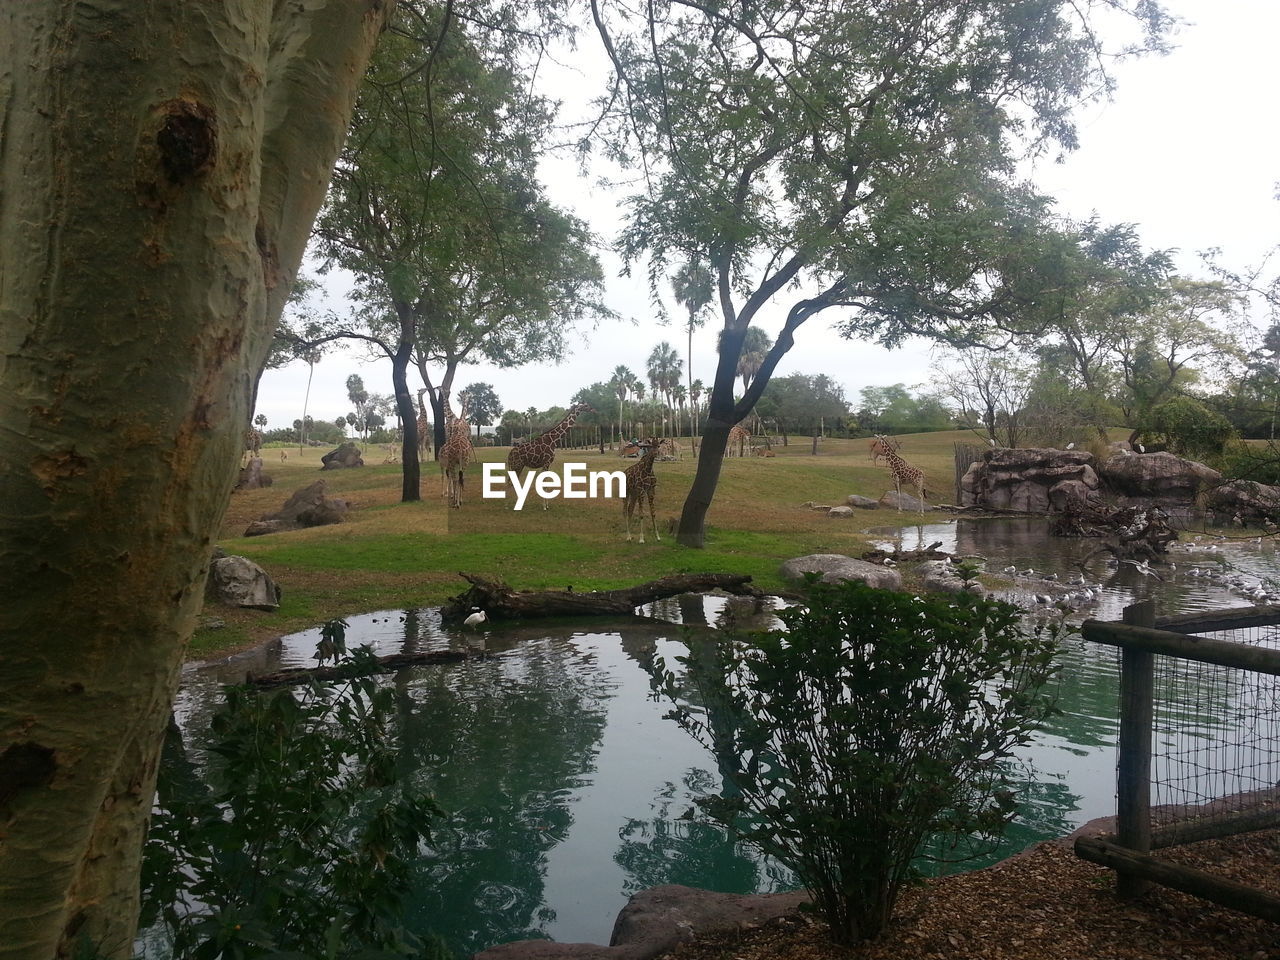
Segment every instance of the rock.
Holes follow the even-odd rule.
[[[244,536],[255,536],[290,529],[338,523],[345,519],[350,507],[348,502],[339,498],[330,499],[325,496],[325,479],[319,479],[308,486],[294,492],[279,510],[261,517],[246,529]]]
[[[1098,473],[1112,491],[1131,497],[1168,503],[1193,505],[1199,494],[1221,484],[1222,478],[1219,472],[1200,463],[1182,458],[1167,452],[1115,454],[1098,465]]]
[[[359,448],[352,441],[346,441],[334,450],[322,457],[322,470],[345,468],[360,467],[364,465]]]
[[[221,559],[228,556],[224,549],[217,545],[212,548],[210,561]]]
[[[853,508],[850,506],[834,506],[829,509],[827,513],[828,517],[849,517],[853,515]]]
[[[921,563],[916,572],[921,575],[921,586],[927,592],[956,594],[967,592],[984,597],[988,591],[977,581],[966,582],[956,571],[953,565],[944,560],[934,560]]]
[[[810,508],[815,511],[828,512],[832,507],[828,504],[813,503]]]
[[[664,885],[643,890],[633,895],[616,919],[609,946],[581,943],[558,943],[546,940],[526,940],[498,945],[474,954],[471,960],[651,960],[696,937],[731,933],[755,928],[766,922],[793,912],[808,898],[804,892],[746,895],[719,893],[677,885]]]
[[[1070,479],[1060,481],[1049,488],[1047,495],[1050,506],[1058,512],[1078,512],[1086,507],[1091,500],[1097,499],[1096,480],[1094,487],[1090,487],[1088,483],[1082,480],[1074,480]]]
[[[251,522],[242,534],[246,537],[258,536],[293,529],[292,525],[282,520],[257,520]]]
[[[1207,496],[1206,507],[1213,512],[1218,522],[1226,522],[1238,515],[1247,522],[1280,521],[1280,487],[1244,480],[1232,480],[1213,488]]]
[[[851,507],[859,509],[874,510],[879,509],[879,503],[875,500],[871,498],[854,494],[856,495],[849,495],[846,499],[846,504]]]
[[[272,611],[278,608],[281,595],[280,589],[263,569],[251,560],[238,556],[228,556],[211,562],[206,588],[206,601],[218,602],[230,606]]]
[[[1071,451],[1048,448],[1001,448],[985,451],[979,460],[972,463],[961,480],[961,505],[993,509],[1040,513],[1048,512],[1052,504],[1051,489],[1071,480],[1078,486],[1060,488],[1059,497],[1091,493],[1099,488],[1099,478],[1093,467],[1094,456],[1086,451]]]
[[[263,469],[263,461],[261,457],[252,457],[240,471],[239,477],[235,486],[235,490],[256,489],[272,486],[273,480]]]
[[[781,565],[780,573],[787,580],[802,581],[806,572],[822,573],[821,580],[825,582],[837,582],[843,580],[858,580],[871,586],[886,589],[901,589],[901,576],[897,570],[842,555],[832,554],[815,554],[788,560]]]
[[[915,497],[905,492],[900,493],[896,490],[886,492],[878,502],[878,505],[892,509],[900,509],[904,511],[925,512],[934,510],[935,508],[919,500]]]

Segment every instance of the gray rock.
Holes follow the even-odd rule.
[[[1072,511],[1077,511],[1085,506],[1089,501],[1097,499],[1096,480],[1093,488],[1084,480],[1072,479],[1060,481],[1048,489],[1047,496],[1050,506],[1059,512]]]
[[[808,897],[804,892],[755,895],[725,894],[676,885],[665,885],[642,890],[633,896],[617,917],[609,946],[581,943],[560,943],[544,940],[528,940],[498,945],[474,954],[472,960],[651,960],[696,937],[730,933],[751,929],[796,910]]]
[[[1220,521],[1228,521],[1238,515],[1247,522],[1280,521],[1280,487],[1244,480],[1232,480],[1214,488],[1207,494],[1206,505]]]
[[[1160,501],[1193,504],[1198,495],[1220,485],[1223,480],[1219,472],[1203,464],[1182,458],[1167,452],[1116,454],[1099,464],[1098,472],[1111,490],[1124,495]]]
[[[322,457],[322,470],[362,467],[364,463],[359,449],[354,442],[346,441],[334,450]]]
[[[828,517],[849,517],[853,515],[853,507],[849,506],[834,506],[829,509],[827,513]]]
[[[874,510],[879,509],[879,503],[875,500],[871,498],[854,494],[856,495],[849,495],[846,499],[846,504],[851,507],[859,509]]]
[[[956,572],[954,566],[942,559],[922,562],[917,568],[917,572],[921,577],[921,586],[926,592],[958,594],[964,592],[969,592],[984,597],[988,591],[980,584],[975,581],[968,583]]]
[[[273,481],[272,477],[264,472],[262,457],[252,457],[240,471],[239,477],[235,486],[235,490],[256,489],[272,486]]]
[[[248,537],[264,535],[292,529],[292,525],[282,520],[257,520],[251,522],[245,530],[243,536]]]
[[[804,574],[810,572],[820,573],[823,582],[837,582],[843,580],[859,580],[873,587],[888,589],[901,589],[901,576],[897,570],[838,554],[815,554],[788,560],[781,565],[780,572],[785,579],[799,581],[804,580]]]
[[[325,480],[319,479],[308,486],[294,492],[279,510],[261,517],[246,529],[245,536],[254,536],[302,527],[316,526],[343,522],[351,506],[346,500],[336,498],[330,499],[325,496]]]
[[[827,504],[812,503],[811,508],[812,510],[820,512],[827,512],[832,508],[831,505]]]
[[[919,500],[915,497],[905,492],[899,493],[896,489],[885,493],[878,502],[879,506],[891,509],[900,509],[904,511],[924,512],[933,511],[935,508]]]
[[[281,595],[281,590],[261,567],[249,559],[238,556],[228,556],[211,562],[206,588],[206,600],[220,603],[230,606],[272,611],[278,608]]]

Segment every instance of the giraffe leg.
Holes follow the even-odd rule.
[[[655,539],[660,542],[661,539],[656,522],[655,507],[655,500],[653,492],[650,490],[647,496],[649,511]]]
[[[626,541],[632,542],[631,524],[633,509],[633,503],[629,497],[624,504],[624,516],[626,523]]]
[[[895,475],[894,482],[895,482],[896,502],[898,512],[901,512],[901,503],[900,499],[901,495],[901,483],[900,478]]]

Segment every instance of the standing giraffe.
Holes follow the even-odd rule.
[[[464,392],[459,416],[454,416],[448,395],[444,394],[442,406],[445,418],[445,442],[440,451],[439,459],[442,481],[442,496],[448,496],[452,506],[460,506],[462,478],[461,473],[473,457],[474,452],[469,429],[467,403],[468,398]],[[458,502],[454,504],[454,491],[450,485],[456,480]],[[450,458],[446,459],[446,451],[450,452]]]
[[[426,407],[423,401],[423,396],[428,390],[424,387],[417,391],[419,414],[416,422],[419,456],[420,460],[425,454],[429,443],[432,424]]]
[[[572,406],[565,417],[555,426],[541,434],[511,449],[506,458],[506,468],[522,479],[524,470],[542,471],[549,469],[554,462],[556,445],[567,433],[574,423],[580,412],[594,412],[593,408],[585,403],[579,403]],[[547,502],[542,497],[543,510],[547,509]]]
[[[750,433],[743,427],[739,424],[735,424],[731,429],[729,433],[724,456],[726,457],[731,456],[735,443],[737,446],[737,457],[744,457],[744,450],[749,446],[750,438]]]
[[[923,471],[908,464],[896,451],[896,444],[887,437],[877,435],[873,441],[873,459],[877,461],[882,456],[888,461],[888,465],[898,496],[898,510],[901,511],[901,487],[904,482],[913,485],[916,490],[921,514],[923,514],[924,498],[926,494],[926,479]]]
[[[656,477],[653,471],[653,465],[662,445],[657,438],[651,437],[641,442],[643,453],[639,461],[628,468],[625,472],[626,481],[625,485],[626,493],[624,508],[627,530],[626,541],[632,541],[631,528],[632,516],[636,508],[640,506],[640,516],[639,543],[644,544],[643,519],[644,503],[647,502],[654,534],[656,540],[661,540],[656,523],[655,510]]]

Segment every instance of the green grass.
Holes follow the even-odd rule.
[[[273,488],[234,494],[219,544],[229,553],[247,556],[264,566],[284,589],[283,605],[273,613],[208,609],[204,615],[225,621],[220,629],[201,628],[192,642],[191,656],[206,656],[307,627],[329,617],[381,609],[438,604],[465,586],[459,571],[502,579],[518,589],[611,589],[681,572],[727,572],[749,574],[763,590],[782,588],[777,568],[784,559],[813,552],[859,553],[867,548],[866,528],[919,522],[918,514],[889,511],[856,511],[852,519],[832,519],[801,506],[806,500],[839,505],[851,492],[877,498],[892,487],[886,467],[870,462],[867,440],[823,440],[816,457],[807,438],[776,449],[777,457],[726,459],[709,519],[705,549],[693,550],[677,545],[670,533],[697,466],[686,448],[683,460],[657,464],[659,543],[648,532],[646,544],[625,541],[621,502],[612,500],[553,501],[544,512],[534,496],[518,514],[508,502],[480,499],[480,466],[472,464],[466,497],[462,510],[449,511],[442,501],[436,464],[422,464],[422,502],[400,504],[400,465],[381,463],[386,451],[377,447],[366,450],[366,468],[317,473],[321,449],[290,450],[288,461],[279,461],[277,451],[265,451],[265,466],[276,479]],[[322,476],[329,496],[348,498],[354,506],[347,523],[253,538],[239,536],[249,520],[278,508],[288,494]],[[902,456],[927,472],[934,503],[951,501],[954,442],[973,442],[971,433],[949,432],[902,437]],[[589,469],[624,469],[632,463],[609,452],[561,450],[556,462],[585,461]],[[502,461],[506,448],[479,448],[477,459]]]

